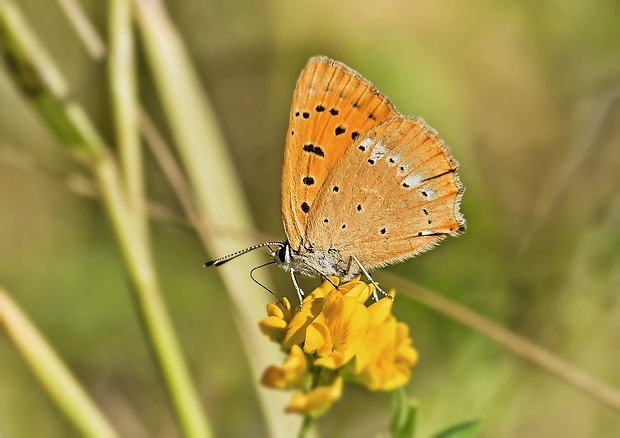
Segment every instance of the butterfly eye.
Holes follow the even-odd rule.
[[[289,261],[290,257],[289,247],[287,243],[286,245],[281,246],[279,250],[278,251],[277,255],[280,262],[285,263]]]

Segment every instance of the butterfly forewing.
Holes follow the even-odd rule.
[[[317,196],[326,179],[347,148],[368,130],[398,113],[388,99],[374,88],[370,82],[344,64],[325,57],[315,57],[310,59],[299,77],[294,94],[286,140],[282,178],[282,214],[285,231],[292,248],[297,249],[304,238],[308,224],[308,215],[316,201]]]
[[[370,129],[352,143],[335,165],[318,194],[314,207],[310,209],[305,245],[320,251],[337,250],[344,261],[354,254],[366,268],[371,269],[411,257],[430,248],[448,235],[455,235],[464,228],[464,221],[459,211],[462,187],[455,172],[458,165],[441,139],[420,119],[408,118],[398,115]]]

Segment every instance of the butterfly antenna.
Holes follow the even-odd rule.
[[[258,269],[262,268],[271,264],[275,264],[275,261],[271,261],[255,267],[251,269],[250,274],[250,278],[258,285],[264,289],[268,292],[276,299],[281,302],[281,300],[268,288],[257,280],[256,279],[253,275],[254,271]]]
[[[206,267],[213,266],[219,266],[237,257],[246,253],[262,247],[267,246],[276,245],[281,247],[284,244],[281,242],[263,242],[265,243],[258,244],[230,254],[207,262],[203,265]]]

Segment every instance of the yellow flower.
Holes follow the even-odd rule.
[[[316,289],[304,299],[302,308],[297,310],[288,326],[288,330],[282,343],[283,349],[289,349],[293,345],[301,345],[304,341],[306,337],[306,331],[309,325],[322,313],[325,306],[324,301],[326,296],[333,291],[337,291],[342,295],[354,298],[360,303],[364,303],[374,291],[374,286],[359,281],[359,277],[339,287],[339,279],[336,277],[330,277],[331,282],[326,280]],[[332,299],[336,298],[335,294]]]
[[[262,383],[270,388],[285,389],[297,388],[303,390],[294,395],[286,411],[316,416],[326,411],[331,404],[341,397],[344,380],[355,382],[374,390],[391,390],[407,383],[411,375],[410,368],[417,362],[417,353],[413,347],[408,328],[404,323],[398,322],[391,313],[392,299],[386,297],[366,308],[366,302],[375,290],[374,285],[364,283],[358,278],[339,286],[337,277],[326,281],[304,299],[302,307],[291,313],[290,303],[286,299],[267,307],[268,316],[259,323],[262,331],[289,353],[281,368],[272,365],[264,373]]]

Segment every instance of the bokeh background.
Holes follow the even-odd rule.
[[[620,26],[620,3],[614,0],[480,1],[251,1],[167,1],[167,9],[182,34],[214,108],[259,230],[267,236],[283,238],[279,209],[280,171],[289,106],[296,78],[308,57],[321,54],[343,61],[372,81],[403,113],[421,116],[441,134],[461,164],[460,174],[466,188],[462,208],[468,221],[468,232],[428,253],[388,270],[426,286],[524,336],[615,387],[620,387]],[[12,82],[5,64],[0,62],[0,283],[35,321],[108,416],[126,436],[180,436],[137,321],[119,248],[98,200],[75,193],[67,181],[89,172],[64,149]],[[620,414],[573,389],[477,333],[404,298],[396,302],[395,313],[410,324],[421,359],[406,393],[418,400],[420,437],[464,419],[482,418],[481,437],[620,437]],[[265,436],[241,341],[232,326],[235,315],[216,272],[199,269],[207,255],[192,230],[173,221],[152,222],[153,248],[165,295],[197,388],[219,437]],[[91,60],[55,1],[19,0],[19,6],[69,80],[73,97],[82,103],[110,144],[114,141],[105,65]],[[0,437],[64,437],[76,435],[4,337],[0,336]],[[325,436],[372,436],[387,429],[390,396],[352,388],[318,424]],[[149,198],[176,211],[181,210],[156,165],[147,157]],[[167,129],[145,62],[141,62],[140,97],[165,133]],[[106,2],[87,0],[79,2],[102,35],[106,33]],[[285,273],[273,272],[281,290],[290,288]],[[266,293],[248,279],[247,294]]]

